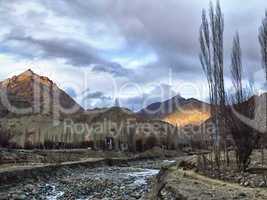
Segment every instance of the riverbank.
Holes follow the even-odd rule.
[[[1,149],[0,153],[1,157],[0,172],[0,199],[64,199],[136,199],[146,199],[144,196],[149,193],[150,187],[150,178],[157,174],[162,166],[170,163],[164,160],[176,158],[183,154],[176,151],[165,151],[158,148],[145,152],[136,154],[131,154],[124,152],[110,152],[94,151],[87,149],[61,150],[15,150]]]
[[[0,186],[14,183],[22,181],[25,179],[33,178],[37,179],[47,176],[52,176],[56,173],[63,168],[74,168],[77,166],[84,166],[88,168],[92,168],[105,166],[122,165],[127,165],[128,162],[139,160],[156,159],[161,159],[177,157],[183,154],[181,152],[173,151],[168,151],[157,148],[155,148],[148,151],[141,153],[133,154],[125,152],[117,152],[109,151],[105,152],[101,151],[95,151],[87,149],[58,150],[26,150],[4,149],[0,149]]]
[[[170,167],[163,167],[159,173],[156,177],[153,182],[153,186],[148,199],[155,200],[159,199],[164,200],[173,200],[177,199],[186,200],[191,200],[195,199],[202,200],[225,200],[225,199],[229,200],[233,199],[240,200],[263,200],[267,199],[267,192],[266,188],[253,188],[241,186],[237,184],[214,179],[198,174],[194,170],[190,169],[190,161],[193,157],[182,157],[178,159],[177,164]],[[188,164],[187,169],[184,168],[184,163]]]
[[[51,150],[45,150],[37,149],[33,150],[15,149],[0,149],[0,170],[5,167],[27,165],[31,165],[50,164],[54,163],[55,164],[67,162],[82,161],[90,159],[109,158],[141,158],[139,159],[146,158],[161,158],[176,157],[182,155],[183,153],[179,151],[174,151],[164,150],[160,148],[156,147],[152,149],[144,152],[131,153],[127,152],[115,151],[96,151],[89,149],[73,149]]]

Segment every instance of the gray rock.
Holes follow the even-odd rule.
[[[259,183],[259,187],[265,187],[266,185],[267,184],[263,181]]]

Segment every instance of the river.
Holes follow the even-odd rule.
[[[65,171],[57,176],[48,178],[47,181],[38,181],[20,185],[9,188],[9,194],[19,198],[18,199],[63,200],[67,199],[88,200],[103,200],[101,199],[109,200],[118,199],[116,200],[146,199],[145,196],[151,189],[151,179],[159,173],[160,168],[164,165],[170,164],[175,161],[163,160],[159,160],[155,161],[130,162],[128,166],[122,166],[118,167],[116,166],[110,167],[108,166],[91,169],[78,168],[72,169],[64,169]]]

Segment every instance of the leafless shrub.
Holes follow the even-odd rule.
[[[261,48],[262,62],[262,66],[265,71],[265,81],[267,81],[267,10],[266,10],[264,19],[262,20],[262,24],[259,30],[259,36],[258,36]],[[262,150],[262,158],[264,158],[264,148],[264,144],[263,142],[261,146]],[[267,105],[267,102],[264,103]],[[266,132],[265,135],[264,133],[265,137],[266,137]],[[263,160],[262,162],[264,162],[264,159]],[[266,120],[267,120],[267,118],[265,119]],[[267,109],[266,107],[265,109]],[[267,114],[267,111],[266,112]]]

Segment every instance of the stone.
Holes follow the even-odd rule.
[[[13,195],[12,198],[15,200],[24,200],[28,197],[26,195],[22,194],[15,194],[17,195]]]
[[[259,187],[265,187],[266,185],[267,184],[263,181],[259,183]]]
[[[247,181],[245,181],[243,185],[246,187],[247,187],[251,184]]]

